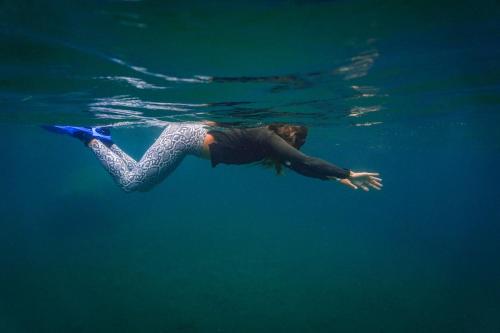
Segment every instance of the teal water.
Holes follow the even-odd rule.
[[[2,134],[0,174],[0,332],[500,332],[500,192],[496,175],[500,158],[499,112],[500,96],[500,7],[493,1],[464,2],[328,1],[181,2],[143,1],[4,1],[0,2],[0,130]],[[138,158],[167,122],[204,119],[256,126],[278,120],[309,125],[310,135],[303,151],[355,170],[380,171],[386,184],[381,192],[355,192],[334,183],[305,178],[288,171],[283,178],[257,166],[219,166],[212,170],[206,161],[190,158],[166,181],[149,193],[122,193],[81,142],[42,131],[40,124],[112,125],[115,142]]]

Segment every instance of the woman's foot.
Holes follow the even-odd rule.
[[[105,127],[81,127],[73,126],[51,125],[43,125],[42,127],[47,130],[56,133],[61,134],[65,134],[76,138],[80,140],[85,144],[88,144],[92,139],[96,139],[108,146],[111,146],[113,143],[110,132],[109,128]]]

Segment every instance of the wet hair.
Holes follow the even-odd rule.
[[[278,123],[274,123],[267,126],[268,130],[269,129],[279,136],[289,144],[295,148],[300,149],[303,145],[305,143],[308,132],[307,127],[299,125],[294,125]],[[283,172],[283,166],[281,162],[274,158],[270,157],[264,159],[261,163],[266,167],[274,167],[277,175],[281,175]]]

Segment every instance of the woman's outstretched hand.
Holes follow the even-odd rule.
[[[358,172],[352,172],[351,170],[349,177],[344,179],[339,179],[337,180],[341,183],[354,189],[362,188],[365,191],[369,191],[370,187],[375,188],[373,189],[379,190],[383,187],[382,183],[382,179],[378,177],[380,173]],[[337,179],[333,177],[331,179]]]

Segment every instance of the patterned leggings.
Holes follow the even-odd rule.
[[[203,124],[183,123],[171,123],[162,133],[155,142],[146,152],[139,162],[136,161],[114,144],[109,147],[97,140],[92,140],[89,146],[105,168],[111,175],[119,186],[127,192],[138,191],[147,191],[165,179],[181,162],[186,155],[191,154],[200,156],[204,141],[207,131]]]

